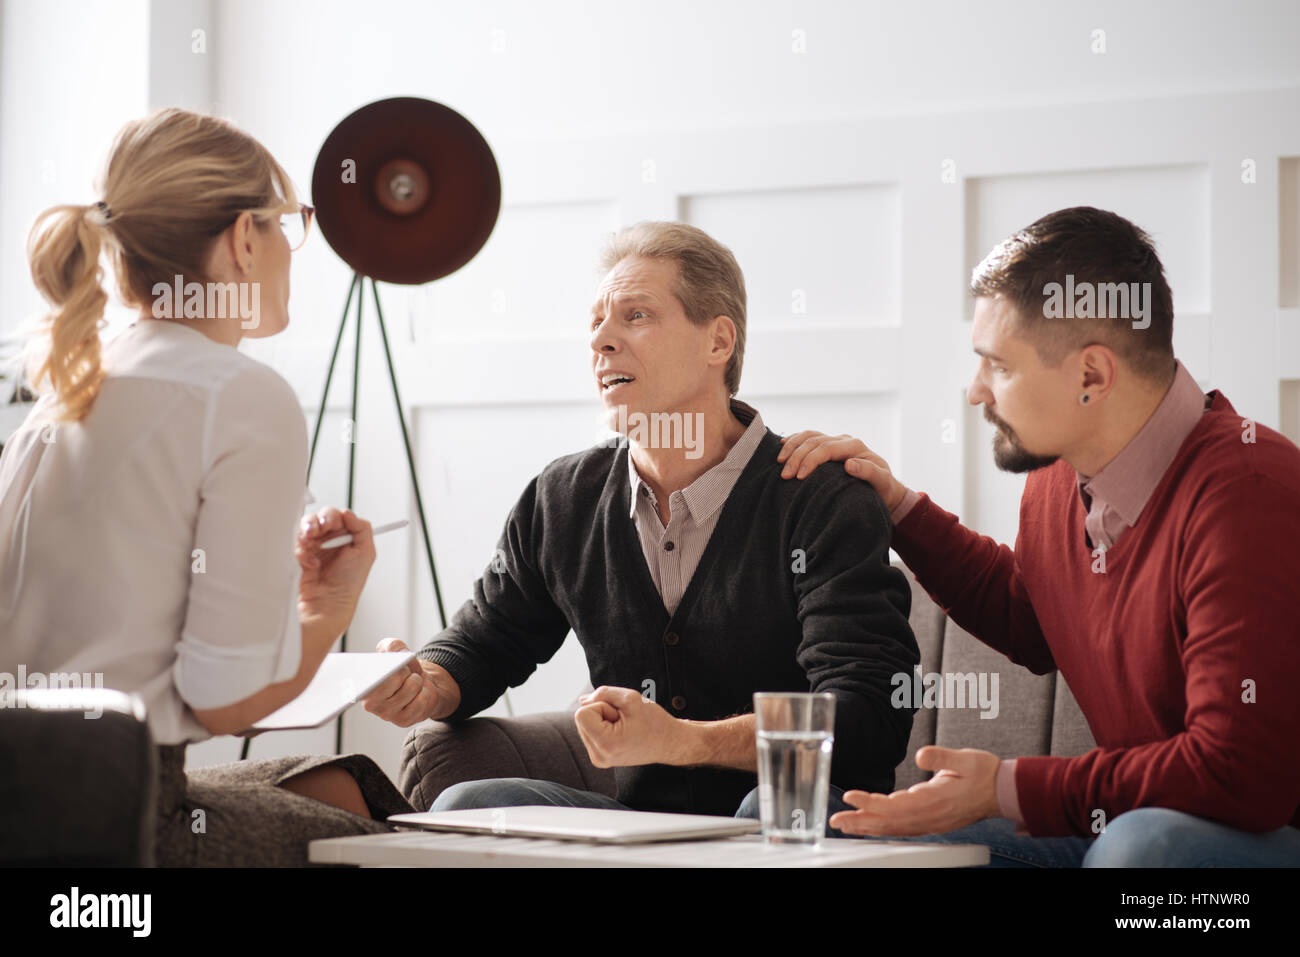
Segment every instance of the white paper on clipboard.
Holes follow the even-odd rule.
[[[256,723],[243,734],[279,730],[298,730],[318,727],[332,720],[353,704],[371,692],[390,676],[408,667],[408,663],[415,658],[414,653],[329,653],[315,676],[299,697]]]

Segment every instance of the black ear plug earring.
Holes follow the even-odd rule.
[[[1083,393],[1080,398],[1080,404],[1087,404],[1090,400],[1090,395],[1087,393]]]

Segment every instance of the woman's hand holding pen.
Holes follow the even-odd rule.
[[[302,570],[299,591],[299,618],[301,626],[302,652],[297,671],[293,677],[267,686],[241,701],[217,709],[195,710],[196,717],[212,734],[232,734],[239,733],[299,696],[311,681],[332,646],[349,625],[375,555],[371,525],[350,511],[327,508],[303,519],[298,530],[295,553]],[[322,550],[320,545],[332,537],[349,533],[354,537],[350,545]]]
[[[352,619],[360,595],[376,555],[371,525],[347,509],[328,507],[304,518],[300,524],[295,553],[302,570],[299,594],[299,620],[327,623],[336,636],[346,630]],[[320,549],[321,543],[343,534],[352,534],[352,543],[329,549]]]

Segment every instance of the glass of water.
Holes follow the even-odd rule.
[[[824,837],[834,734],[835,696],[830,693],[754,693],[754,701],[757,729],[757,760],[762,834],[767,843],[796,843],[819,847]]]

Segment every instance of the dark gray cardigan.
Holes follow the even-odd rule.
[[[447,721],[461,721],[488,707],[556,653],[571,628],[585,651],[593,684],[654,691],[654,699],[674,717],[712,721],[751,712],[754,691],[830,691],[837,697],[832,783],[844,789],[893,790],[895,768],[904,757],[914,711],[891,706],[892,675],[911,674],[921,659],[908,619],[911,593],[902,572],[889,566],[890,519],[875,491],[834,462],[816,469],[804,480],[780,478],[779,437],[768,429],[730,494],[675,615],[669,616],[646,565],[632,517],[627,447],[599,446],[555,460],[530,482],[507,521],[495,559],[449,627],[421,649],[418,656],[445,666],[461,688],[461,706]],[[649,765],[616,769],[618,801],[636,809],[731,815],[757,780],[753,773],[717,768]]]

